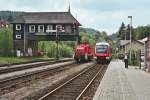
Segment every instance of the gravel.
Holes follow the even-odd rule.
[[[94,63],[85,63],[87,64],[83,64],[76,67],[70,68],[69,70],[63,71],[56,75],[48,77],[42,80],[29,85],[22,88],[16,90],[7,94],[1,96],[0,99],[1,100],[20,100],[25,98],[31,95],[32,94],[36,94],[40,91],[42,91],[47,88],[48,88],[53,85],[69,76],[82,70],[93,64]]]

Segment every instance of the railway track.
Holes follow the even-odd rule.
[[[32,61],[22,62],[16,63],[4,64],[0,64],[0,67],[4,67],[16,65],[26,64],[39,62],[50,61],[52,61],[57,60],[53,58],[51,59],[40,60]]]
[[[61,71],[66,70],[69,68],[74,67],[72,66],[77,66],[76,64],[70,63],[68,64],[62,65],[57,67],[44,69],[45,70],[40,70],[33,72],[30,73],[26,73],[22,75],[12,77],[0,80],[0,95],[2,95],[15,90],[22,87],[26,85],[28,85],[33,81],[37,80],[37,81],[41,79],[45,78],[49,76],[57,73]]]
[[[101,80],[105,71],[107,67],[106,65],[97,65],[97,64],[83,71],[71,79],[59,86],[53,90],[46,94],[40,98],[38,99],[41,100],[92,100],[90,99],[82,99],[88,94],[87,92],[89,88],[98,77],[99,75],[99,80]]]
[[[57,60],[43,61],[31,63],[22,64],[16,65],[12,65],[10,66],[9,64],[9,67],[6,67],[6,66],[2,68],[1,66],[0,70],[0,75],[6,73],[10,73],[11,72],[23,70],[32,68],[39,67],[47,65],[54,64],[62,62],[72,61],[74,59],[63,59],[61,60]]]

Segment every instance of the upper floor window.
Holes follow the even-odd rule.
[[[51,25],[47,25],[47,30],[53,30],[53,26]]]
[[[72,30],[70,25],[66,25],[65,28],[66,33],[71,33]]]
[[[38,25],[38,32],[44,32],[44,25]]]
[[[56,25],[56,30],[62,32],[64,32],[64,27],[61,25]]]
[[[55,32],[55,30],[53,30],[53,26],[51,25],[47,25],[46,33],[47,32]]]
[[[29,32],[35,32],[35,25],[29,25]]]
[[[16,30],[21,30],[21,24],[16,24]]]
[[[62,30],[62,25],[56,25],[56,29],[58,30]]]

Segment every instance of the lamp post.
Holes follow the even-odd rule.
[[[131,47],[132,37],[132,16],[128,16],[128,17],[130,20],[130,62],[131,60],[131,51],[132,45]]]
[[[130,43],[132,40],[132,16],[128,16],[129,19],[130,17]]]

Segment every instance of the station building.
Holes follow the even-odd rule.
[[[36,56],[38,51],[38,41],[79,41],[79,26],[81,26],[81,25],[73,16],[70,11],[64,12],[25,12],[23,15],[16,17],[16,19],[12,22],[13,26],[13,32],[14,46],[14,50],[16,53],[17,55],[18,50],[23,56],[23,54],[26,56]]]

